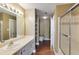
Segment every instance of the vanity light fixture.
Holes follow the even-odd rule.
[[[13,7],[12,6],[12,11],[15,12],[15,8]]]
[[[20,15],[23,15],[23,11],[22,13],[19,9],[18,12]]]
[[[6,8],[8,8],[7,4],[3,3],[0,5]]]
[[[2,6],[5,7],[7,5],[4,3],[2,3]]]
[[[5,3],[0,3],[0,5],[2,8],[6,8],[7,10],[19,15],[23,15],[23,12],[19,10],[18,10],[15,8]]]

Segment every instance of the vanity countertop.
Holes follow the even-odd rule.
[[[15,40],[14,45],[13,43],[12,47],[6,48],[0,48],[0,55],[12,55],[19,51],[21,49],[32,40],[34,39],[34,36],[27,35],[25,36]]]

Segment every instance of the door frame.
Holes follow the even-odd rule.
[[[3,21],[0,21],[1,27],[1,41],[3,41]]]
[[[55,30],[55,25],[54,20],[54,16],[50,18],[50,24],[49,22],[50,26],[50,30],[49,28],[50,32],[49,30],[50,34],[49,32],[50,36],[50,47],[51,49],[54,48],[54,44],[55,36],[54,38]],[[53,31],[54,32],[52,32],[52,31]],[[53,33],[53,36],[52,34]]]
[[[10,31],[11,33],[10,28],[11,24],[10,23],[11,21],[16,23],[16,21],[15,19],[9,19],[9,38],[11,38],[10,35],[11,34]],[[15,30],[17,30],[16,24],[15,25]]]

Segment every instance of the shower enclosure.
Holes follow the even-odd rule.
[[[59,47],[63,53],[64,54],[66,55],[79,54],[79,4],[76,4],[74,5],[65,13],[60,17],[60,36],[59,34],[60,38],[59,43]]]

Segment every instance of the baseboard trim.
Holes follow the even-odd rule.
[[[54,54],[57,55],[58,54],[53,47]]]
[[[58,54],[60,55],[64,55],[60,48],[58,48]]]
[[[64,55],[61,50],[59,47],[58,51],[57,53],[53,47],[54,54],[57,55]]]
[[[49,40],[49,38],[48,37],[44,37],[44,40]]]

